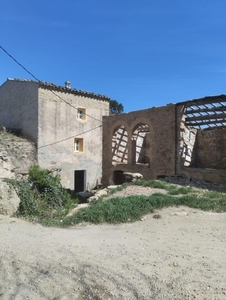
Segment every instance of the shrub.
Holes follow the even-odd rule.
[[[33,221],[39,222],[47,226],[59,226],[61,219],[67,214],[69,210],[77,206],[77,199],[71,199],[69,194],[62,186],[60,182],[60,177],[51,175],[48,170],[42,169],[38,166],[33,166],[29,171],[29,175],[27,180],[23,180],[7,179],[5,181],[14,187],[20,199],[19,207],[15,215],[25,217]]]
[[[69,200],[70,196],[62,186],[60,182],[60,177],[59,175],[53,176],[49,171],[45,169],[41,169],[38,165],[36,165],[29,170],[29,175],[28,180],[39,192],[45,199],[48,204],[52,207],[55,208],[66,204],[67,200]]]

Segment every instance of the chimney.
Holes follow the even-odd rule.
[[[65,88],[69,88],[70,90],[71,86],[70,87],[71,82],[70,81],[66,81],[65,84]]]

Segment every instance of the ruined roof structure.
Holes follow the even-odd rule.
[[[221,184],[226,182],[226,95],[217,95],[181,102],[160,107],[154,107],[147,109],[114,116],[104,117],[103,130],[103,147],[105,151],[103,154],[103,182],[106,184],[119,184],[125,182],[124,172],[141,173],[145,179],[151,179],[175,176],[181,176],[191,180],[195,180],[208,181]]]
[[[179,106],[183,105],[185,108],[184,115],[185,113],[185,125],[200,129],[213,129],[222,128],[226,127],[226,95],[220,95],[216,96],[208,96],[200,99],[196,99],[188,101],[178,103],[175,105]]]

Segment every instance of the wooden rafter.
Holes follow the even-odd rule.
[[[187,126],[204,129],[226,128],[226,96],[224,95],[214,97],[208,97],[201,99],[197,99],[183,103],[185,110],[185,125]]]

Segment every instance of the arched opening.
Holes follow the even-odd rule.
[[[137,125],[134,129],[132,137],[133,153],[132,152],[133,159],[133,163],[138,164],[144,164],[148,165],[150,164],[150,160],[148,150],[150,147],[150,142],[148,138],[148,135],[150,132],[149,128],[147,124],[139,123],[141,124],[137,124]]]
[[[112,139],[112,165],[123,164],[127,164],[128,162],[128,133],[124,126],[122,125],[120,126],[115,129]]]

